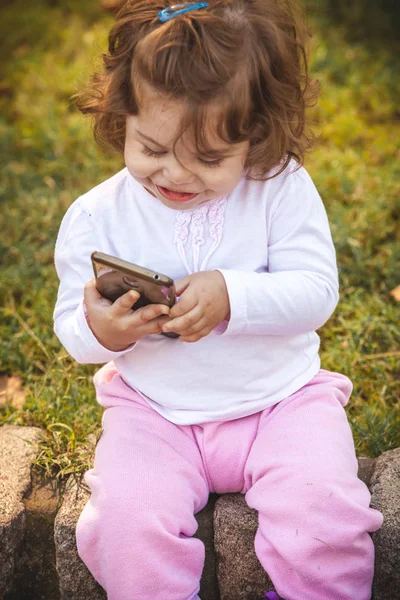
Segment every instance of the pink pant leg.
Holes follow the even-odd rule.
[[[198,598],[199,583],[204,563],[204,547],[201,541],[192,537],[198,526],[193,515],[204,507],[208,498],[208,489],[199,452],[189,428],[179,427],[162,418],[116,376],[107,383],[102,383],[98,391],[103,405],[112,406],[113,402],[123,404],[106,409],[103,419],[103,433],[96,450],[94,469],[87,473],[86,480],[92,492],[90,500],[82,513],[77,526],[77,542],[79,554],[97,580],[107,592],[108,600],[193,600]]]
[[[370,497],[368,489],[357,477],[357,464],[351,432],[343,407],[351,394],[351,382],[346,378],[338,374],[321,371],[307,386],[275,407],[262,413],[257,437],[250,452],[245,472],[248,505],[259,512],[259,527],[255,541],[255,550],[260,561],[271,577],[279,594],[286,600],[370,600],[374,561],[373,543],[368,532],[376,531],[382,524],[382,515],[369,507]]]

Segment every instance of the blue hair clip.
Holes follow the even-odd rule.
[[[173,5],[159,12],[158,15],[159,20],[163,23],[168,21],[172,19],[181,14],[195,10],[204,8],[208,6],[208,2],[194,2],[190,3]]]

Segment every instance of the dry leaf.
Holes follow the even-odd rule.
[[[390,292],[390,295],[398,302],[400,302],[400,285],[399,285]]]
[[[17,376],[7,377],[9,376],[0,376],[0,406],[9,403],[16,409],[22,408],[26,398],[28,391],[22,388],[20,378]]]

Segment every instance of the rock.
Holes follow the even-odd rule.
[[[12,589],[6,596],[5,600],[59,600],[58,583],[58,578],[55,566],[54,521],[58,508],[61,489],[55,480],[45,480],[34,471],[32,479],[32,485],[28,495],[24,499],[26,513],[23,542],[15,562]]]
[[[11,426],[3,425],[0,429],[0,504],[1,508],[0,519],[0,600],[11,587],[15,561],[23,538],[26,514],[23,499],[31,484],[31,466],[39,451],[38,443],[43,435],[38,428]]]
[[[372,495],[371,505],[381,511],[385,517],[382,528],[372,536],[375,544],[375,575],[373,589],[373,600],[393,600],[400,597],[400,448],[397,449],[385,452],[376,460],[374,472],[371,479],[370,488]]]
[[[254,551],[254,539],[257,527],[257,512],[247,506],[243,495],[237,494],[226,494],[218,499],[214,512],[215,548],[217,559],[217,570],[221,600],[253,600],[257,598],[262,598],[266,591],[274,589],[271,581],[261,566]]]
[[[94,579],[78,555],[76,544],[75,530],[78,519],[90,495],[89,491],[83,483],[79,484],[75,477],[70,477],[66,485],[62,505],[55,520],[54,529],[54,536],[56,551],[56,568],[58,573],[60,596],[61,600],[106,600],[106,593]]]
[[[372,476],[374,471],[376,460],[375,458],[365,457],[358,457],[358,477],[369,487]]]
[[[220,600],[217,575],[216,562],[216,558],[214,546],[214,533],[213,514],[218,495],[212,494],[206,507],[195,516],[199,526],[195,536],[203,541],[206,550],[205,563],[200,588],[200,597],[205,600]]]

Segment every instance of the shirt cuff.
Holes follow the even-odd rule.
[[[224,321],[216,328],[215,333],[218,335],[237,335],[241,333],[246,325],[247,317],[246,287],[245,282],[241,281],[241,273],[236,271],[221,269],[216,269],[221,273],[224,278],[228,293],[230,305],[230,318],[229,322]]]
[[[228,320],[224,320],[216,327],[213,330],[216,335],[221,335],[225,333],[229,325],[229,321]]]

